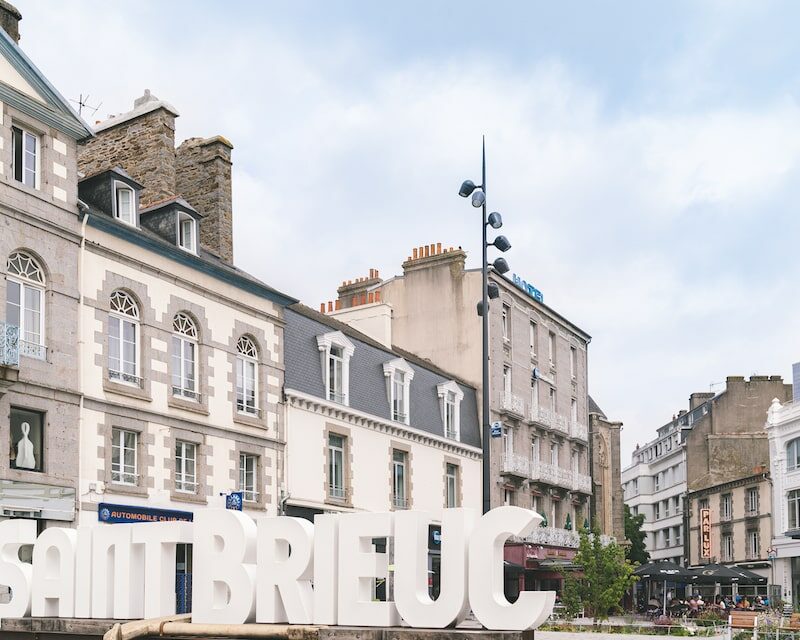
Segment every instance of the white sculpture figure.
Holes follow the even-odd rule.
[[[30,426],[28,422],[23,422],[21,428],[23,436],[17,444],[16,468],[35,469],[36,467],[33,444],[28,437],[30,430]]]

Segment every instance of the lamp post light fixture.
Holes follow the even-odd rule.
[[[488,343],[489,299],[496,299],[500,296],[498,284],[488,282],[488,270],[489,266],[487,252],[489,246],[493,246],[501,252],[506,252],[512,245],[504,235],[497,236],[490,244],[487,240],[487,230],[489,226],[496,230],[502,227],[502,216],[497,212],[492,212],[487,217],[486,194],[486,160],[485,137],[482,141],[482,180],[480,185],[476,185],[470,180],[464,180],[458,194],[465,198],[472,196],[471,201],[473,207],[482,208],[482,298],[476,308],[482,320],[482,491],[483,514],[488,512],[491,507],[490,422],[489,397],[489,352]],[[508,272],[510,268],[504,257],[497,257],[492,264],[492,268],[500,274]]]

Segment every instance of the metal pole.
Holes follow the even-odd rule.
[[[482,423],[482,441],[483,457],[482,461],[483,479],[483,514],[491,509],[491,481],[490,449],[491,445],[490,432],[489,389],[489,361],[488,338],[488,274],[487,251],[487,210],[486,199],[485,197],[482,209],[483,218],[482,231]],[[486,173],[485,136],[482,140],[482,190],[486,196]]]

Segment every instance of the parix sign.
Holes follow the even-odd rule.
[[[0,619],[25,616],[124,619],[151,618],[174,614],[175,545],[193,543],[193,623],[243,623],[248,622],[391,627],[403,621],[411,627],[445,628],[464,619],[470,609],[488,630],[518,630],[537,627],[552,613],[555,592],[522,592],[513,605],[504,598],[503,547],[508,536],[527,536],[543,519],[532,510],[502,506],[481,516],[472,509],[444,509],[441,516],[441,593],[435,601],[428,596],[427,560],[430,513],[407,511],[316,516],[314,524],[301,518],[272,517],[255,520],[236,510],[209,509],[194,513],[194,522],[162,522],[107,525],[74,529],[46,528],[37,539],[35,521],[11,520],[0,522],[0,583],[11,587],[11,601],[0,605]],[[389,577],[389,557],[375,551],[371,541],[376,538],[392,538],[394,550],[394,602],[373,602],[372,581]],[[33,544],[32,565],[19,561],[19,547]]]

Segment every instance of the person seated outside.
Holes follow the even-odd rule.
[[[727,605],[724,598],[717,596],[717,598],[716,605],[719,610],[722,613],[726,611]]]
[[[689,606],[689,613],[690,617],[696,617],[699,611],[699,606],[696,598],[693,594],[690,599],[688,604]]]
[[[697,598],[697,604],[700,609],[704,608],[706,603],[705,603],[700,595],[698,595]]]

